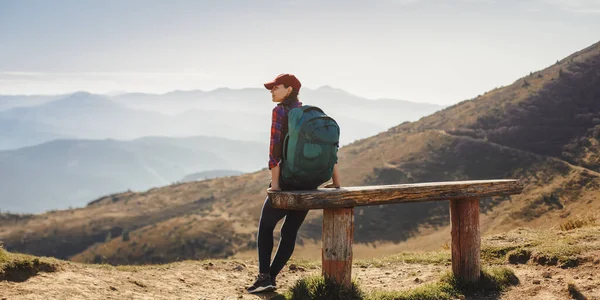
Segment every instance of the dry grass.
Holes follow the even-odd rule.
[[[361,290],[360,284],[355,281],[352,282],[352,286],[348,289],[320,276],[313,276],[299,280],[292,287],[284,296],[286,299],[297,300],[313,299],[342,300],[350,299],[381,300],[433,300],[454,299],[464,295],[473,296],[493,295],[498,293],[519,282],[512,270],[504,267],[487,268],[482,271],[480,282],[474,285],[467,285],[460,282],[449,272],[443,274],[437,282],[424,285],[410,290],[378,292],[366,293]]]
[[[328,278],[324,278],[321,276],[311,276],[297,281],[284,296],[285,299],[300,300],[324,299],[331,300],[359,300],[365,298],[365,294],[359,287],[357,283],[353,281],[350,288],[346,288],[336,283]]]
[[[592,226],[596,225],[596,218],[593,216],[590,215],[586,216],[578,216],[572,219],[566,221],[560,224],[560,229],[564,231],[568,231],[571,230],[588,226]]]
[[[306,269],[317,269],[321,267],[321,261],[306,259],[297,259],[292,257],[289,262],[290,265],[293,264],[297,266],[302,267]]]
[[[561,230],[540,230],[536,231],[527,229],[518,229],[506,234],[499,235],[487,238],[482,242],[482,258],[487,262],[493,264],[501,264],[506,262],[514,264],[521,263],[532,263],[542,265],[555,265],[564,268],[577,267],[580,263],[593,259],[583,254],[600,249],[600,226],[590,226],[571,230],[567,233]]]
[[[29,255],[17,254],[9,253],[0,246],[0,281],[4,280],[16,282],[22,282],[33,276],[34,276],[40,272],[54,272],[58,270],[59,261],[51,258],[40,258]]]
[[[403,252],[393,255],[380,258],[375,258],[355,261],[354,265],[368,267],[382,267],[386,265],[399,263],[418,264],[424,264],[447,265],[451,264],[451,256],[450,251],[433,251],[431,252]]]

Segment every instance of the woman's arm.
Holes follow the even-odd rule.
[[[334,166],[332,178],[333,183],[334,187],[339,188],[341,185],[340,177],[339,173],[338,164],[335,164]]]
[[[328,184],[323,187],[327,188],[337,188],[341,187],[340,173],[338,168],[338,164],[336,163],[334,166],[333,170],[332,179],[333,183]]]
[[[283,134],[282,132],[284,119],[283,116],[286,113],[283,107],[278,106],[273,109],[272,114],[271,133],[270,137],[269,158],[269,168],[271,172],[271,188],[268,190],[280,190],[279,184],[280,168],[282,153]]]
[[[278,166],[272,168],[271,171],[271,187],[268,189],[275,191],[280,190],[279,182],[280,170],[280,165],[276,165]]]

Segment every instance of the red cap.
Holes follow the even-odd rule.
[[[297,90],[300,90],[301,84],[300,82],[294,75],[290,74],[280,74],[272,81],[264,84],[265,88],[269,89],[270,90],[275,86],[281,84],[285,84],[292,87]]]

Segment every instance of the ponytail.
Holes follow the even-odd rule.
[[[283,101],[281,102],[285,105],[288,105],[297,101],[299,101],[298,97],[299,91],[296,89],[292,87],[292,91],[287,98]],[[289,87],[289,86],[284,84],[285,88]]]

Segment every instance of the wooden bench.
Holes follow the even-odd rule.
[[[352,249],[354,230],[354,207],[359,206],[449,200],[452,244],[452,270],[457,279],[467,283],[477,282],[480,277],[480,246],[479,203],[480,197],[507,196],[521,193],[524,187],[520,180],[481,180],[471,181],[443,182],[374,186],[343,187],[339,189],[324,188],[308,191],[285,191],[269,192],[274,207],[289,209],[323,209],[322,256],[322,276],[333,278],[337,282],[347,286],[351,286]]]

